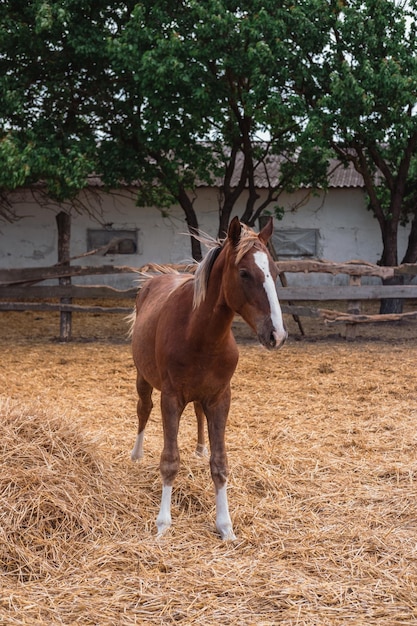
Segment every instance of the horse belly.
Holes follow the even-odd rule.
[[[155,341],[154,337],[155,335],[153,326],[148,324],[141,325],[141,321],[139,317],[136,322],[139,330],[139,332],[134,333],[132,337],[132,351],[134,363],[138,373],[141,376],[153,387],[157,389],[161,389],[161,382],[155,358],[155,348],[154,350]]]
[[[178,394],[186,403],[196,401],[203,402],[223,394],[229,386],[238,361],[238,349],[232,344],[228,350],[223,349],[220,354],[215,353],[210,354],[191,345],[184,333],[181,341],[174,345],[170,343],[169,333],[163,333],[157,336],[156,345],[156,350],[161,376],[161,385],[165,392]]]

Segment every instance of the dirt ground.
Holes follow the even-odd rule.
[[[191,410],[187,409],[180,428],[181,468],[173,494],[173,528],[159,541],[154,534],[160,494],[158,465],[162,439],[158,401],[146,432],[144,460],[133,465],[128,457],[135,438],[135,374],[123,316],[74,314],[73,342],[60,344],[58,313],[0,313],[0,405],[9,443],[2,446],[0,562],[0,624],[74,624],[107,626],[136,624],[273,625],[361,625],[389,626],[417,624],[417,322],[361,327],[355,342],[347,342],[339,335],[342,328],[303,318],[307,335],[302,339],[292,318],[286,319],[291,338],[279,352],[264,351],[239,320],[234,324],[241,357],[232,385],[232,404],[227,434],[230,470],[229,505],[238,541],[221,542],[214,529],[214,500],[207,460],[194,457],[196,430]],[[42,501],[58,489],[61,494],[59,520],[56,513],[47,513]],[[34,438],[43,423],[48,447]],[[32,435],[24,434],[25,421],[33,424]],[[23,477],[16,487],[11,493],[14,474]]]

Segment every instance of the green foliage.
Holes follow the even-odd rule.
[[[397,231],[399,222],[406,223],[409,215],[416,215],[417,206],[408,190],[416,185],[413,181],[417,158],[417,75],[416,2],[398,3],[387,0],[349,0],[338,3],[328,3],[333,9],[327,37],[324,43],[322,56],[309,65],[311,82],[300,86],[309,107],[307,134],[318,137],[316,145],[331,147],[343,164],[351,164],[363,175],[370,208],[379,222],[383,241],[382,263],[397,264]]]
[[[50,196],[59,201],[71,199],[85,186],[88,174],[98,173],[107,187],[140,181],[138,203],[166,207],[180,202],[190,227],[198,223],[192,200],[196,185],[217,183],[223,193],[219,210],[219,234],[223,233],[238,199],[246,198],[242,220],[252,225],[260,214],[279,206],[278,197],[283,190],[293,191],[303,185],[326,187],[329,159],[336,154],[343,164],[352,164],[364,177],[370,207],[380,224],[384,246],[393,246],[387,232],[416,214],[415,178],[417,155],[417,75],[416,0],[400,3],[387,0],[253,0],[238,3],[231,0],[150,0],[136,1],[76,0],[11,0],[0,5],[0,188],[8,189],[43,181]],[[258,198],[255,181],[272,157],[282,162],[277,176],[271,178],[264,197]]]
[[[133,125],[131,119],[121,130],[120,145],[129,147],[134,141],[142,153],[149,155],[138,162],[137,176],[149,189],[142,187],[141,198],[145,201],[164,203],[168,197],[181,201],[181,191],[193,189],[197,183],[211,184],[216,179],[222,181],[223,203],[220,212],[226,222],[236,201],[247,188],[253,188],[257,170],[262,170],[270,154],[283,155],[292,162],[282,179],[274,181],[269,190],[271,202],[275,201],[277,191],[285,185],[311,182],[318,174],[322,180],[323,165],[306,168],[298,165],[298,151],[306,109],[303,98],[288,89],[288,58],[295,53],[288,48],[288,16],[291,3],[256,1],[242,5],[225,0],[195,1],[172,3],[158,0],[137,5],[123,31],[111,43],[113,66],[116,75],[123,69],[123,92],[125,101],[133,101],[140,94],[136,109],[137,125]],[[231,175],[236,169],[236,160],[239,153],[244,155],[244,165],[232,189]],[[255,203],[245,212],[245,221],[253,222],[261,210]],[[260,143],[266,131],[272,135],[272,141]],[[109,136],[109,143],[114,143],[114,138]],[[158,180],[159,190],[154,188]]]
[[[20,148],[11,136],[5,136],[0,142],[0,187],[6,190],[13,189],[23,185],[27,179],[30,169],[27,162],[32,147],[29,145],[20,150]]]
[[[97,122],[109,105],[109,82],[106,78],[109,66],[106,35],[113,30],[111,14],[126,3],[116,3],[110,12],[106,2],[78,2],[74,0],[50,1],[12,1],[0,4],[0,136],[3,146],[0,155],[2,173],[2,187],[8,189],[41,181],[46,185],[47,193],[58,202],[73,198],[86,184],[87,176],[95,169],[97,145],[101,130]]]

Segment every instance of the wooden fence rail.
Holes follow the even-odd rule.
[[[417,264],[408,264],[395,267],[382,267],[360,261],[341,263],[318,260],[280,260],[275,263],[282,277],[289,273],[309,273],[346,274],[349,278],[349,285],[292,286],[282,281],[287,286],[277,286],[284,313],[299,316],[319,317],[331,324],[346,323],[346,338],[351,339],[355,338],[356,324],[394,321],[417,318],[417,311],[388,315],[362,315],[360,308],[361,301],[394,298],[417,300],[417,284],[383,284],[361,285],[362,277],[377,277],[383,280],[401,278],[408,282],[417,275]],[[133,300],[137,292],[141,276],[158,272],[159,266],[150,264],[137,269],[126,266],[69,266],[60,264],[48,267],[0,270],[0,311],[47,311],[101,313],[128,313],[132,308],[125,306],[102,306],[73,304],[71,300],[103,300],[108,301]],[[44,281],[95,275],[111,275],[115,274],[131,274],[132,287],[123,290],[103,285],[52,284],[38,285]],[[305,305],[325,301],[347,301],[347,311],[337,311]],[[174,265],[170,267],[179,271],[194,271],[194,265]],[[64,341],[71,337],[60,337]],[[47,300],[59,300],[54,303]]]

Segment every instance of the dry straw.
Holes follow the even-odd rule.
[[[138,624],[263,625],[360,625],[391,626],[417,624],[417,422],[416,399],[417,386],[415,325],[396,327],[382,339],[363,339],[351,344],[321,336],[291,342],[279,353],[267,353],[241,333],[241,360],[233,385],[233,399],[227,438],[231,471],[229,499],[238,541],[222,544],[214,530],[214,502],[207,461],[193,456],[196,430],[192,411],[186,411],[181,428],[181,469],[173,495],[173,529],[161,540],[155,539],[155,521],[160,495],[158,462],[161,445],[160,418],[157,404],[145,438],[146,456],[140,465],[128,461],[135,434],[134,372],[122,318],[85,316],[77,318],[79,335],[99,338],[93,343],[76,340],[69,346],[54,342],[50,315],[8,315],[7,331],[0,323],[0,383],[4,392],[0,406],[2,425],[0,491],[0,624],[21,625],[81,624],[106,626]]]

